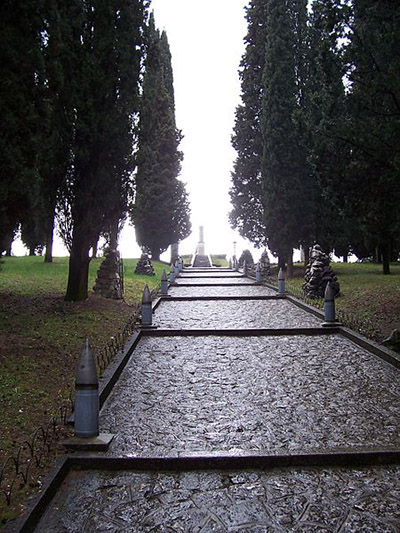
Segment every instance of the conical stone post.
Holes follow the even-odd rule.
[[[262,276],[260,264],[258,262],[256,269],[256,283],[258,284],[262,283]]]
[[[247,262],[248,261],[244,260],[243,265],[243,274],[244,276],[248,276],[248,267]]]
[[[165,269],[163,269],[161,277],[161,294],[163,295],[167,295],[168,291],[168,280]]]
[[[93,351],[88,340],[86,340],[75,376],[75,409],[74,414],[75,436],[87,438],[99,436],[99,385],[95,360],[93,355]]]
[[[142,300],[141,321],[141,326],[152,326],[152,303],[151,294],[147,283],[144,289]]]
[[[324,315],[325,321],[322,325],[326,327],[329,326],[336,326],[341,324],[336,320],[335,299],[335,292],[331,282],[329,281],[326,286],[324,298]]]
[[[285,292],[285,275],[282,267],[281,267],[278,274],[278,293],[280,294],[284,294]]]
[[[175,283],[176,273],[175,267],[172,263],[171,266],[170,271],[169,278],[170,283]]]

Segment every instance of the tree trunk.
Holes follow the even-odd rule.
[[[287,276],[288,278],[292,277],[293,273],[293,250],[291,250],[288,255],[287,264]]]
[[[348,263],[348,255],[344,255],[343,258],[343,263]]]
[[[30,246],[29,249],[29,256],[33,256],[37,255],[35,253],[35,246]]]
[[[14,240],[14,233],[11,238],[8,242],[5,255],[8,257],[11,257],[12,253],[12,244]]]
[[[387,242],[380,246],[381,257],[382,255],[383,273],[385,275],[389,275],[390,273],[390,263],[391,249],[390,244]]]
[[[117,250],[118,246],[118,234],[119,218],[115,218],[117,219],[111,221],[110,226],[110,246],[111,250]]]
[[[99,237],[100,236],[96,237],[95,241],[92,246],[92,253],[91,255],[92,259],[96,259],[98,254],[98,249]]]
[[[286,270],[286,256],[282,255],[278,255],[278,271],[281,268],[285,270]]]
[[[152,260],[159,261],[160,261],[160,250],[158,249],[156,250],[151,250],[151,256]]]
[[[304,266],[305,268],[308,264],[310,260],[310,248],[311,247],[307,246],[303,248],[304,256]]]
[[[72,245],[69,262],[69,269],[67,290],[65,298],[66,301],[80,301],[88,298],[88,281],[90,257],[89,258],[90,239],[85,231],[85,227],[80,228],[75,225],[73,232],[73,236]]]
[[[54,212],[53,210],[51,216],[49,216],[48,224],[46,234],[46,240],[45,249],[46,247],[44,262],[47,263],[52,263],[53,261],[53,249],[54,227]]]

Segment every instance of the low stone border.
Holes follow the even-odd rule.
[[[219,283],[181,283],[180,281],[186,278],[181,278],[177,277],[178,283],[175,283],[174,286],[179,287],[221,287],[219,286],[228,287],[235,287],[254,286],[254,282],[250,281],[247,283],[235,283],[233,282],[217,284]],[[198,276],[197,279],[199,279]]]
[[[162,300],[173,301],[216,301],[214,300],[223,301],[229,301],[240,300],[253,301],[274,300],[285,299],[285,296],[277,294],[278,295],[266,295],[264,296],[260,295],[244,296],[246,295],[230,296],[173,296],[161,297]]]
[[[271,336],[285,336],[306,335],[310,336],[329,335],[340,332],[339,327],[334,327],[322,328],[293,328],[259,329],[184,329],[163,329],[159,328],[155,329],[143,329],[141,333],[144,336],[166,337],[170,336],[171,337],[181,336],[185,337],[210,336],[248,337]]]

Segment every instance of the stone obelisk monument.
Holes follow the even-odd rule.
[[[195,255],[194,260],[192,264],[193,267],[211,267],[209,256],[205,254],[204,234],[204,230],[203,226],[200,226],[199,231],[199,242],[197,246]]]

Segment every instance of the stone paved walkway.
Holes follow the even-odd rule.
[[[320,320],[284,300],[162,301],[154,314],[154,322],[159,328],[185,330],[204,328],[207,335],[163,337],[149,336],[142,338],[101,412],[101,430],[115,433],[116,437],[107,453],[107,457],[178,457],[202,454],[207,455],[295,454],[390,449],[400,449],[400,371],[339,335],[253,335],[254,328],[322,328]],[[78,532],[128,531],[197,532],[283,532],[288,531],[317,532],[400,532],[400,466],[376,466],[352,468],[293,467],[266,469],[184,472],[89,471],[70,474],[35,531]],[[204,273],[197,279],[181,276],[176,287],[170,289],[171,296],[271,296],[275,291],[254,285],[250,280],[220,273],[220,278],[207,278]],[[218,336],[209,331],[248,328],[250,337]],[[207,283],[211,280],[220,285],[197,287],[181,286],[199,281]],[[233,279],[241,284],[226,287]]]

